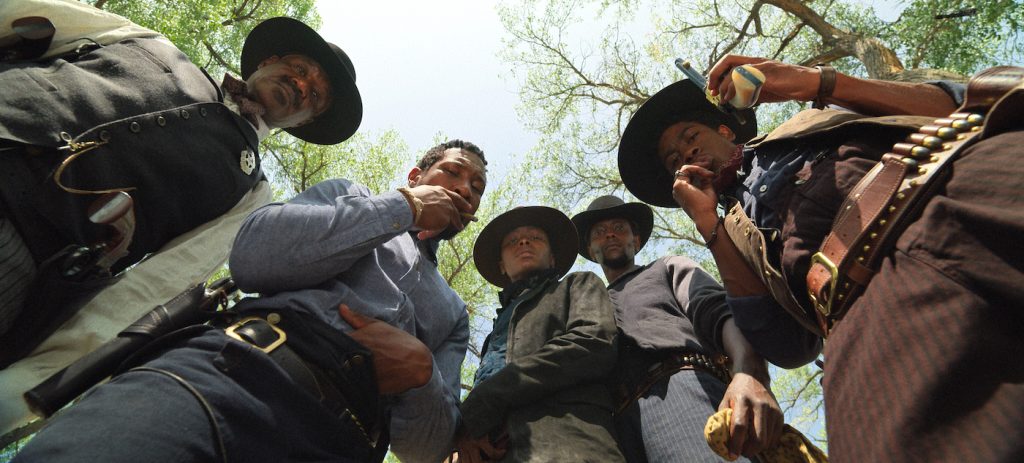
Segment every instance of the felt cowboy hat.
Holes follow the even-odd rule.
[[[718,110],[706,97],[704,91],[688,79],[683,79],[664,88],[647,100],[632,116],[623,133],[618,152],[618,165],[621,178],[628,190],[637,198],[651,205],[674,208],[679,207],[672,196],[673,174],[667,171],[657,156],[657,150],[660,137],[666,129],[678,122],[688,120],[729,127],[736,136],[735,143],[745,143],[756,135],[757,127],[754,111],[750,109],[738,110],[745,123],[741,123],[735,116]]]
[[[345,52],[335,45],[326,41],[314,30],[300,21],[286,17],[276,17],[261,22],[247,36],[241,55],[241,74],[243,79],[248,79],[262,61],[272,56],[303,55],[315,60],[324,70],[330,82],[332,97],[331,105],[309,123],[296,127],[283,129],[296,137],[311,143],[326,145],[340,143],[354,134],[360,123],[362,115],[362,102],[355,82],[356,76],[353,64]]]
[[[653,212],[648,205],[635,202],[627,203],[615,196],[607,195],[599,197],[592,201],[585,211],[575,215],[571,219],[578,231],[579,245],[578,254],[592,262],[596,262],[590,255],[589,243],[590,231],[594,224],[604,220],[620,218],[628,220],[636,226],[636,235],[641,241],[636,251],[640,250],[648,241],[653,229]]]
[[[576,229],[568,217],[558,209],[542,206],[525,206],[512,209],[493,219],[481,232],[475,243],[473,252],[475,265],[480,274],[493,285],[503,288],[512,283],[509,277],[502,272],[499,265],[501,259],[502,241],[509,232],[521,226],[533,226],[543,229],[548,236],[550,249],[555,261],[554,268],[561,277],[571,268],[575,260],[578,243]]]

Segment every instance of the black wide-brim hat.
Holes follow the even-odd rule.
[[[653,229],[653,211],[648,205],[634,202],[626,203],[616,196],[606,195],[597,198],[588,206],[587,210],[575,215],[571,219],[577,229],[579,242],[578,254],[591,262],[597,262],[590,256],[589,241],[590,230],[595,223],[605,220],[619,218],[629,220],[637,227],[636,234],[640,239],[639,246],[636,251],[641,250],[649,239]]]
[[[331,105],[309,123],[296,127],[284,128],[286,132],[307,142],[324,145],[340,143],[353,135],[361,122],[362,114],[362,101],[355,82],[356,76],[353,64],[345,52],[335,45],[326,41],[314,30],[300,21],[286,17],[276,17],[261,22],[247,36],[241,55],[241,75],[244,80],[258,69],[260,63],[271,56],[304,55],[316,61],[325,71],[331,86]]]
[[[574,263],[578,246],[577,232],[571,220],[562,212],[553,208],[542,206],[525,206],[512,209],[493,219],[481,232],[474,245],[474,262],[480,274],[493,285],[503,288],[512,283],[509,277],[501,272],[499,265],[501,259],[502,241],[507,234],[516,228],[523,226],[533,226],[543,229],[548,236],[550,249],[555,261],[555,269],[560,277],[567,273]]]
[[[663,132],[672,125],[685,120],[705,120],[729,127],[736,136],[735,143],[745,143],[756,135],[757,127],[755,115],[752,109],[738,110],[745,121],[742,125],[735,116],[718,110],[706,97],[704,91],[688,79],[683,79],[664,88],[647,100],[634,114],[626,126],[619,146],[618,161],[620,176],[627,189],[637,198],[651,205],[673,208],[679,207],[672,196],[673,174],[666,170],[657,155],[658,142]]]

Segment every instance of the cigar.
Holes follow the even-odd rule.
[[[464,220],[464,221],[475,222],[479,220],[475,215],[469,213],[463,212],[459,213]]]

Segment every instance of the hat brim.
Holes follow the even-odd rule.
[[[551,251],[555,261],[555,269],[560,277],[567,273],[575,261],[578,244],[576,229],[568,217],[558,209],[542,206],[527,206],[510,210],[493,219],[481,232],[474,245],[474,262],[480,274],[493,285],[503,288],[512,283],[509,277],[501,272],[500,268],[502,239],[511,231],[522,226],[533,226],[543,229],[547,234]]]
[[[735,143],[744,143],[756,135],[757,127],[754,111],[749,109],[739,111],[746,123],[742,125],[734,115],[723,113],[708,101],[702,89],[685,78],[662,89],[645,102],[630,119],[623,133],[618,152],[618,165],[621,178],[625,186],[635,197],[648,204],[671,208],[679,208],[672,196],[673,175],[666,170],[658,158],[657,150],[660,137],[666,129],[678,122],[693,119],[696,112],[729,127],[736,136]]]
[[[362,102],[352,73],[343,61],[349,59],[342,50],[325,41],[317,32],[300,21],[285,16],[266,20],[255,27],[246,38],[241,57],[242,78],[247,79],[264,60],[272,56],[303,55],[315,60],[325,71],[331,86],[331,105],[308,124],[283,129],[298,138],[311,143],[329,145],[340,143],[353,135],[361,122],[362,114]]]
[[[590,230],[595,223],[605,220],[617,218],[624,218],[634,223],[637,228],[636,234],[640,239],[639,246],[636,251],[642,249],[649,239],[653,229],[653,213],[648,205],[637,203],[626,203],[620,205],[602,209],[584,211],[572,217],[572,221],[577,229],[579,244],[578,254],[591,262],[597,262],[590,256],[589,241]]]

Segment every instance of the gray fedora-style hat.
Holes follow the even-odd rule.
[[[543,229],[548,236],[549,244],[555,263],[554,268],[561,277],[573,266],[578,246],[577,233],[572,222],[565,214],[556,209],[543,206],[525,206],[512,209],[494,218],[481,232],[475,243],[473,252],[475,265],[482,276],[493,285],[503,288],[512,283],[509,277],[501,272],[500,268],[502,241],[507,234],[516,228],[523,226],[533,226]]]
[[[639,251],[649,239],[653,229],[653,212],[648,205],[635,202],[627,203],[615,196],[607,195],[599,197],[592,201],[585,211],[575,215],[571,219],[575,225],[578,232],[579,245],[578,254],[588,260],[596,262],[590,255],[589,244],[590,231],[595,223],[609,219],[620,218],[629,220],[637,227],[636,234],[640,239]]]
[[[735,116],[718,110],[706,97],[704,91],[688,79],[683,79],[664,88],[647,100],[632,116],[625,129],[619,146],[618,157],[619,172],[625,186],[635,197],[651,205],[674,208],[679,207],[672,196],[673,175],[664,168],[657,155],[657,149],[660,137],[666,129],[678,122],[688,120],[727,125],[736,136],[735,143],[744,143],[754,137],[757,131],[755,114],[752,109],[738,110],[745,121],[742,125]]]
[[[260,63],[271,56],[304,55],[316,61],[326,72],[331,86],[332,100],[328,108],[309,123],[297,127],[283,128],[286,132],[307,142],[324,145],[340,143],[353,135],[361,122],[362,112],[361,98],[355,83],[356,76],[353,64],[345,52],[335,45],[326,41],[314,30],[300,21],[286,17],[276,17],[261,22],[247,36],[241,55],[241,77],[246,79],[257,70]]]

